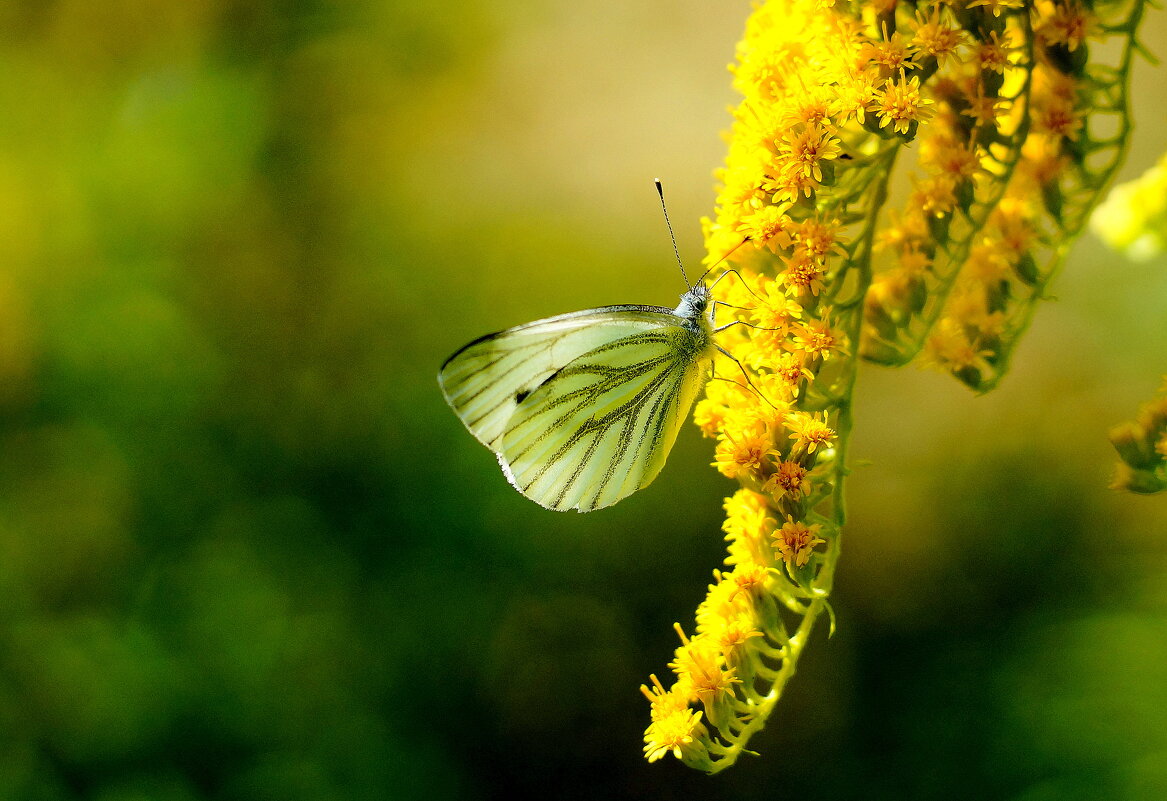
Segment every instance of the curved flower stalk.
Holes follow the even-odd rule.
[[[722,343],[734,358],[719,358],[694,420],[716,443],[715,468],[742,485],[725,503],[728,553],[690,627],[676,626],[681,642],[671,663],[672,680],[640,687],[652,706],[644,753],[650,762],[671,754],[689,766],[715,773],[733,764],[770,717],[818,620],[830,616],[829,597],[840,551],[852,392],[859,356],[892,365],[921,353],[981,391],[998,381],[1017,335],[1123,152],[1127,133],[1126,82],[1142,0],[1086,5],[1078,1],[958,0],[915,5],[888,0],[770,0],[751,13],[732,71],[743,100],[736,108],[714,218],[704,220],[708,265],[725,260],[730,271],[715,289],[734,317]],[[900,210],[885,210],[894,165],[901,153],[912,159],[910,199]],[[1123,44],[1116,68],[1092,62],[1087,37],[1117,37]],[[1090,127],[1096,113],[1115,118],[1109,134]]]

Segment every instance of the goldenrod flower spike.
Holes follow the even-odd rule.
[[[1154,399],[1142,405],[1135,420],[1118,425],[1110,430],[1109,437],[1120,458],[1110,488],[1144,494],[1153,494],[1167,489],[1167,375],[1163,387]]]
[[[1127,90],[1131,62],[1138,46],[1134,35],[1144,9],[1142,0],[1094,3],[1041,1],[1024,4],[1026,13],[996,15],[1006,4],[969,4],[993,10],[986,26],[971,31],[964,60],[932,81],[940,109],[921,140],[914,192],[883,252],[883,265],[868,296],[864,356],[884,364],[905,364],[924,349],[927,360],[980,392],[993,388],[1005,373],[1013,347],[1026,329],[1035,308],[1124,154],[1130,129]],[[1102,30],[1120,46],[1104,49],[1090,46]],[[920,270],[921,253],[927,255],[926,269]]]
[[[718,294],[746,324],[725,330],[725,346],[739,362],[714,365],[721,378],[746,369],[749,381],[711,380],[693,415],[704,435],[716,440],[714,467],[742,485],[725,503],[728,554],[697,613],[691,638],[679,624],[672,682],[642,688],[653,710],[644,752],[651,762],[670,754],[701,771],[717,772],[733,764],[770,716],[818,619],[827,612],[845,517],[843,500],[852,390],[859,358],[902,365],[920,353],[978,391],[995,384],[1036,303],[1121,157],[1127,137],[1126,87],[1143,1],[948,0],[912,5],[888,0],[768,0],[751,13],[731,71],[742,100],[734,112],[725,167],[720,170],[715,215],[703,221],[708,266],[724,260],[737,271],[718,284]],[[1161,430],[1149,426],[1117,437],[1144,468],[1167,449]],[[901,151],[914,160],[909,202],[901,210],[885,210],[888,181]],[[1115,63],[1098,62],[1091,43],[1102,33],[1119,43]],[[1113,120],[1107,137],[1090,124],[1100,114]]]

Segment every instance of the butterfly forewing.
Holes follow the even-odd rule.
[[[559,369],[519,404],[506,425],[498,451],[500,463],[513,485],[528,497],[550,509],[588,511],[609,506],[649,484],[660,471],[700,386],[707,339],[703,331],[686,328],[672,312],[640,332],[615,339],[583,354]]]
[[[474,436],[494,451],[498,452],[498,440],[516,405],[559,369],[581,355],[614,340],[644,332],[675,319],[670,310],[659,307],[625,305],[606,307],[567,314],[533,322],[483,337],[465,346],[448,359],[439,372],[439,382],[448,403]]]
[[[549,509],[589,511],[612,504],[650,483],[658,474],[701,384],[702,363],[709,358],[710,339],[704,321],[688,320],[663,307],[625,305],[606,307],[545,319],[483,337],[457,351],[443,366],[438,377],[447,401],[474,436],[496,453],[506,476],[520,492]]]

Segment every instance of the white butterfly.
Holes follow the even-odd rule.
[[[711,292],[702,280],[685,293],[676,309],[636,305],[609,306],[551,317],[482,337],[454,353],[441,367],[438,378],[446,400],[473,435],[496,454],[505,476],[518,491],[548,509],[586,511],[607,507],[651,483],[663,467],[682,424],[705,380],[705,368],[714,353]]]
[[[495,453],[506,478],[519,492],[548,509],[586,512],[610,506],[651,483],[663,467],[682,424],[703,384],[715,350],[737,361],[713,341],[713,334],[741,320],[716,329],[711,288],[703,281],[709,270],[683,294],[677,308],[635,305],[609,306],[551,317],[484,336],[456,351],[440,368],[438,379],[446,400],[471,433]],[[655,183],[664,209],[663,190],[658,179]],[[676,242],[665,210],[665,217],[676,253]]]

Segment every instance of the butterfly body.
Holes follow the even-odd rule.
[[[444,397],[471,433],[495,453],[505,476],[518,491],[548,509],[586,511],[609,506],[649,484],[660,471],[687,414],[704,382],[704,372],[714,353],[711,298],[708,287],[702,282],[685,293],[676,309],[654,306],[618,305],[570,313],[525,324],[477,339],[450,356],[438,373]]]

